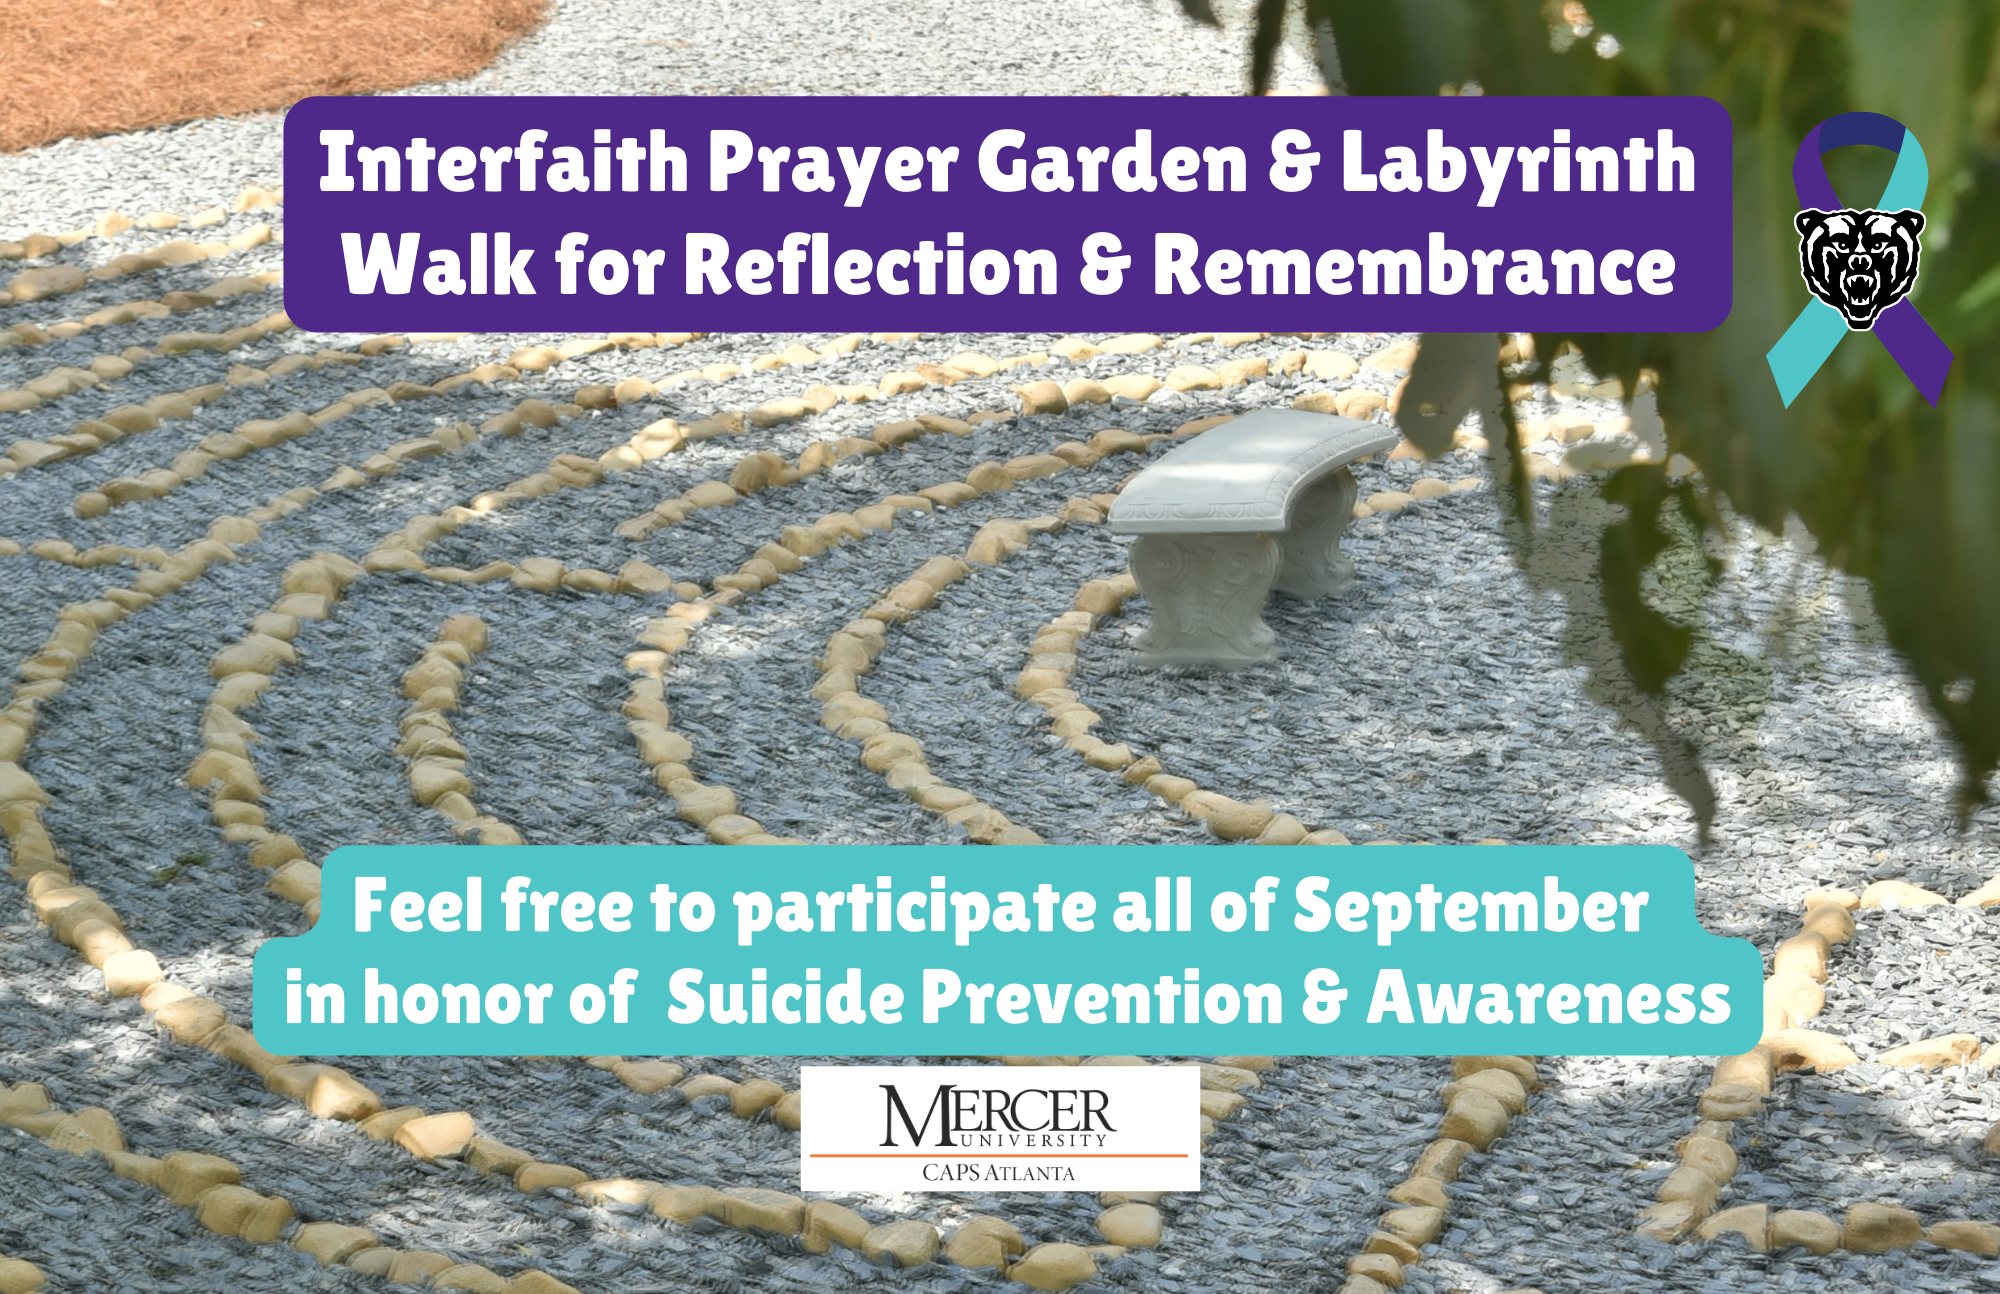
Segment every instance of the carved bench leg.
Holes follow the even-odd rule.
[[[1350,471],[1344,467],[1312,485],[1294,502],[1290,525],[1280,540],[1284,558],[1274,586],[1280,591],[1304,600],[1345,593],[1355,583],[1356,575],[1351,561],[1340,549],[1340,540],[1352,519],[1358,488]]]
[[[1263,533],[1225,533],[1200,535],[1142,535],[1133,543],[1130,568],[1153,612],[1152,622],[1139,639],[1139,661],[1142,666],[1211,665],[1233,668],[1275,656],[1275,632],[1262,620],[1261,611],[1280,566],[1280,549],[1271,535]]]

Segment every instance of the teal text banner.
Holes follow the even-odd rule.
[[[1754,1047],[1763,1030],[1762,957],[1749,942],[1710,935],[1695,920],[1693,864],[1669,847],[1224,847],[736,847],[345,847],[325,859],[320,923],[304,936],[266,941],[254,958],[254,1034],[270,1052],[303,1055],[596,1054],[1738,1054]]]

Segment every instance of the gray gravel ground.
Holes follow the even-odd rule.
[[[1574,622],[1555,574],[1520,575],[1485,486],[1356,523],[1347,541],[1361,585],[1334,603],[1272,602],[1279,660],[1232,674],[1141,674],[1129,662],[1143,601],[1087,640],[1075,687],[1121,739],[1217,791],[1256,797],[1355,839],[1695,845],[1691,816],[1662,787],[1650,749],[1582,690]],[[181,785],[210,687],[206,661],[275,598],[286,565],[322,548],[360,556],[386,531],[538,469],[556,452],[600,453],[662,415],[685,421],[978,348],[996,356],[1047,348],[1052,335],[877,342],[818,366],[673,386],[654,401],[500,439],[316,501],[161,605],[106,630],[67,690],[46,705],[26,763],[52,795],[49,830],[176,981],[247,1013],[249,954],[301,925]],[[549,1195],[526,1198],[457,1164],[425,1165],[268,1093],[245,1070],[155,1036],[134,1004],[92,991],[97,976],[29,919],[19,885],[0,880],[0,1079],[43,1081],[63,1106],[106,1105],[139,1151],[217,1150],[301,1211],[508,1271],[535,1264],[587,1290],[820,1291],[875,1284],[937,1293],[1000,1283],[943,1265],[890,1274],[858,1258]],[[1709,753],[1722,804],[1713,846],[1697,859],[1703,920],[1768,949],[1793,930],[1804,890],[1895,876],[1957,896],[2000,870],[2000,811],[1953,829],[1951,761],[1860,597],[1795,542],[1742,528],[1668,711]],[[341,843],[449,841],[443,820],[409,802],[394,742],[398,680],[446,615],[477,610],[494,628],[456,716],[480,804],[537,841],[702,842],[664,803],[622,731],[623,654],[657,602],[380,576],[357,584],[252,712],[273,821],[317,856]],[[1230,93],[1238,89],[1242,33],[1205,34],[1144,0],[1100,0],[1047,12],[1010,4],[662,5],[570,0],[555,24],[460,90],[487,93]],[[1456,1186],[1449,1230],[1409,1277],[1417,1292],[2000,1288],[2000,1266],[1928,1247],[1887,1256],[1754,1254],[1733,1242],[1665,1247],[1630,1235],[1630,1217],[1664,1178],[1708,1071],[1701,1058],[1552,1058],[1528,1116]],[[1872,1058],[1910,1039],[1963,1030],[2000,1042],[1993,911],[1868,912],[1834,964],[1820,1027],[1847,1037],[1864,1062],[1838,1076],[1784,1075],[1771,1111],[1737,1138],[1744,1167],[1724,1199],[1839,1212],[1857,1200],[1896,1200],[1935,1218],[2000,1218],[2000,1174],[1976,1143],[2000,1112],[1984,1071],[1889,1071]],[[677,724],[697,745],[696,770],[776,831],[834,843],[962,840],[861,767],[806,697],[823,640],[931,554],[960,550],[979,524],[1113,487],[1140,462],[1120,457],[843,545],[704,628],[668,678]],[[1438,1120],[1443,1061],[1288,1057],[1212,1144],[1203,1194],[1169,1201],[1166,1244],[1104,1264],[1101,1285],[1131,1291],[1330,1290]],[[682,578],[711,579],[793,524],[1114,426],[1164,432],[1195,416],[1283,403],[1321,384],[1284,378],[930,437],[627,543],[610,528],[764,447],[786,453],[894,418],[1012,407],[1012,373],[696,444],[596,487],[523,504],[466,527],[428,554],[441,565],[545,555],[608,569],[638,555]],[[635,373],[652,379],[827,337],[709,336],[676,348],[588,356],[518,381],[363,411],[286,445],[224,464],[166,498],[79,521],[70,501],[105,480],[165,464],[208,433],[403,379],[425,383],[550,338],[476,335],[283,377],[94,454],[0,479],[0,537],[177,547],[209,524],[434,427]],[[924,741],[935,769],[1053,840],[1207,843],[1201,828],[1076,759],[1010,691],[1028,642],[1085,581],[1122,570],[1124,547],[1101,528],[1077,526],[967,579],[893,633],[862,690]],[[362,1058],[342,1062],[391,1101],[470,1110],[485,1132],[595,1173],[785,1188],[796,1178],[792,1135],[671,1092],[648,1098],[573,1060]],[[378,1289],[286,1249],[216,1239],[151,1191],[0,1128],[0,1253],[33,1258],[60,1290]],[[267,115],[60,144],[0,159],[0,235],[85,225],[107,208],[191,212],[278,177],[279,119]],[[0,445],[272,359],[356,340],[285,333],[232,354],[159,358],[104,386],[0,419]],[[277,290],[0,354],[0,389],[189,327],[221,332],[279,309]],[[75,569],[24,554],[0,559],[0,656],[25,658],[63,605],[130,578],[130,568]],[[281,266],[282,213],[237,214],[203,238],[273,223],[273,244],[4,312],[0,322],[77,318],[95,307]],[[1055,1195],[855,1198],[872,1218],[1003,1212],[1034,1238],[1092,1243],[1093,1200]],[[1276,340],[1046,366],[1056,380],[1282,352]],[[1362,492],[1484,473],[1466,452],[1442,462],[1363,464]],[[1543,516],[1561,527],[1603,524],[1590,481],[1536,487]],[[693,1070],[794,1081],[799,1058],[684,1058]],[[84,266],[179,235],[138,230],[65,248],[59,259]],[[1315,343],[1366,354],[1390,339],[1343,336]],[[1365,368],[1350,384],[1388,392],[1394,376]],[[1559,404],[1607,418],[1606,401]]]

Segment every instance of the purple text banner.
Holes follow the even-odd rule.
[[[1722,322],[1731,304],[1730,123],[1723,107],[1704,98],[861,98],[360,97],[306,99],[286,118],[286,307],[299,326],[318,331],[1146,331],[1706,331]]]

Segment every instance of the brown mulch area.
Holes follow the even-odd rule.
[[[365,93],[466,76],[490,63],[507,44],[539,26],[547,18],[547,0],[0,0],[0,28],[10,53],[0,77],[0,153],[68,137],[110,133],[213,116],[282,108],[308,96]]]

